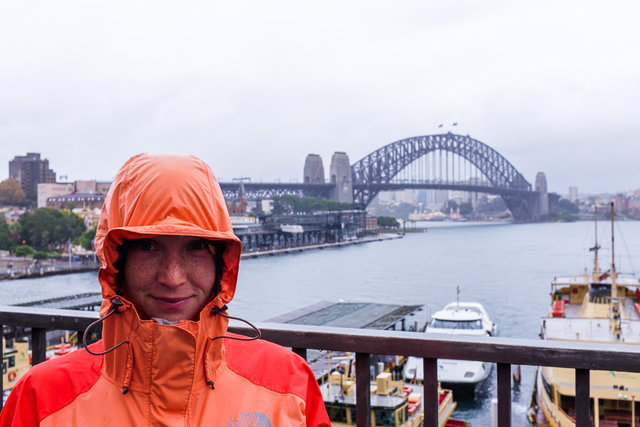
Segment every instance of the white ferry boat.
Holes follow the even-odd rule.
[[[439,334],[485,336],[496,336],[498,332],[496,324],[490,318],[486,310],[480,303],[472,302],[452,302],[433,315],[425,331],[428,334]],[[438,359],[438,380],[447,387],[466,388],[473,392],[475,387],[484,381],[491,372],[492,364],[488,362]],[[404,369],[404,376],[407,381],[422,381],[424,376],[423,371],[423,362],[421,358],[409,357]]]

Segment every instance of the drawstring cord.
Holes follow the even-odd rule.
[[[239,337],[224,335],[208,338],[205,347],[204,367],[205,371],[206,383],[214,390],[215,388],[213,379],[210,370],[209,361],[207,355],[211,347],[211,343],[219,339],[229,339],[241,341],[253,341],[261,338],[261,331],[257,327],[247,320],[232,316],[223,313],[228,307],[225,304],[221,307],[215,306],[211,311],[211,315],[219,315],[223,317],[245,323],[255,331],[257,335],[250,337]],[[83,344],[86,351],[91,355],[98,356],[106,354],[116,349],[124,344],[129,344],[130,340],[124,340],[109,349],[99,352],[93,352],[88,347],[87,340],[90,330],[119,310],[123,305],[122,301],[115,297],[111,302],[111,310],[108,314],[92,323],[86,328],[83,338]],[[133,367],[133,354],[130,350],[127,355],[127,360],[125,372],[125,376],[122,386],[122,394],[126,394],[129,390],[129,384]]]
[[[122,394],[124,395],[128,393],[129,389],[129,384],[131,379],[133,368],[133,352],[131,351],[131,347],[129,347],[125,372],[124,378],[122,384]]]
[[[211,340],[207,339],[205,347],[204,358],[205,382],[212,388],[210,389],[215,390],[214,383],[210,370],[209,359],[207,356],[210,348]]]
[[[215,389],[214,382],[211,375],[207,356],[211,343],[219,339],[229,339],[241,341],[253,341],[261,338],[261,331],[257,327],[247,320],[225,314],[222,312],[227,310],[228,306],[224,305],[221,307],[215,306],[211,311],[211,315],[219,315],[226,318],[242,322],[251,327],[256,333],[256,335],[252,337],[237,337],[225,335],[217,336],[212,338],[208,338],[205,348],[204,366],[205,370],[206,381],[213,391]]]
[[[240,318],[227,315],[222,312],[226,311],[228,307],[224,304],[223,307],[214,307],[211,312],[211,315],[216,315],[218,314],[228,319],[236,320],[244,323],[251,327],[256,333],[256,335],[252,337],[236,337],[224,335],[214,337],[209,339],[210,341],[214,341],[218,339],[230,339],[242,341],[251,341],[256,340],[261,338],[261,331],[254,325],[248,321]]]
[[[130,340],[124,340],[111,348],[101,352],[94,352],[90,350],[87,344],[87,337],[91,328],[102,322],[116,312],[119,312],[119,308],[124,305],[120,299],[114,298],[111,302],[111,310],[108,314],[89,325],[85,330],[83,338],[83,344],[86,351],[90,354],[96,356],[104,355],[116,349],[124,344],[129,344]],[[130,346],[127,356],[127,361],[125,370],[125,374],[122,385],[122,395],[127,394],[129,390],[129,385],[133,369],[133,353]]]
[[[91,329],[101,322],[105,320],[113,314],[119,311],[119,308],[124,305],[121,300],[115,297],[111,302],[111,310],[108,314],[92,323],[86,328],[83,337],[83,345],[86,351],[90,354],[96,356],[103,355],[108,353],[114,350],[124,344],[129,344],[129,340],[124,340],[113,347],[109,349],[102,352],[94,352],[89,349],[87,342],[87,338]]]

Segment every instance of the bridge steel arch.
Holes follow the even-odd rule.
[[[501,195],[514,217],[519,220],[531,219],[536,198],[531,185],[517,169],[500,153],[482,142],[467,136],[449,133],[412,137],[390,143],[369,154],[352,165],[352,175],[354,202],[364,206],[368,205],[381,190],[397,188],[392,181],[405,167],[432,151],[448,151],[465,159],[475,166],[491,183],[483,191]],[[465,190],[462,185],[449,185],[441,186],[424,184],[422,188],[448,188]]]

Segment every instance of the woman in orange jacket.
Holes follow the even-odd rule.
[[[95,241],[96,251],[102,264],[98,277],[102,288],[103,301],[100,312],[103,323],[103,339],[83,349],[35,366],[15,386],[0,416],[0,426],[125,425],[146,426],[330,426],[321,394],[312,372],[304,360],[282,347],[260,340],[244,342],[245,338],[227,333],[227,305],[234,295],[242,245],[233,232],[221,190],[210,168],[202,161],[193,157],[141,154],[132,158],[121,168],[109,190],[98,226]]]

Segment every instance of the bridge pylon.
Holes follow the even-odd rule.
[[[353,191],[352,170],[348,156],[345,152],[335,152],[332,157],[330,168],[330,183],[335,185],[334,186],[330,194],[333,201],[344,203],[353,203]]]

